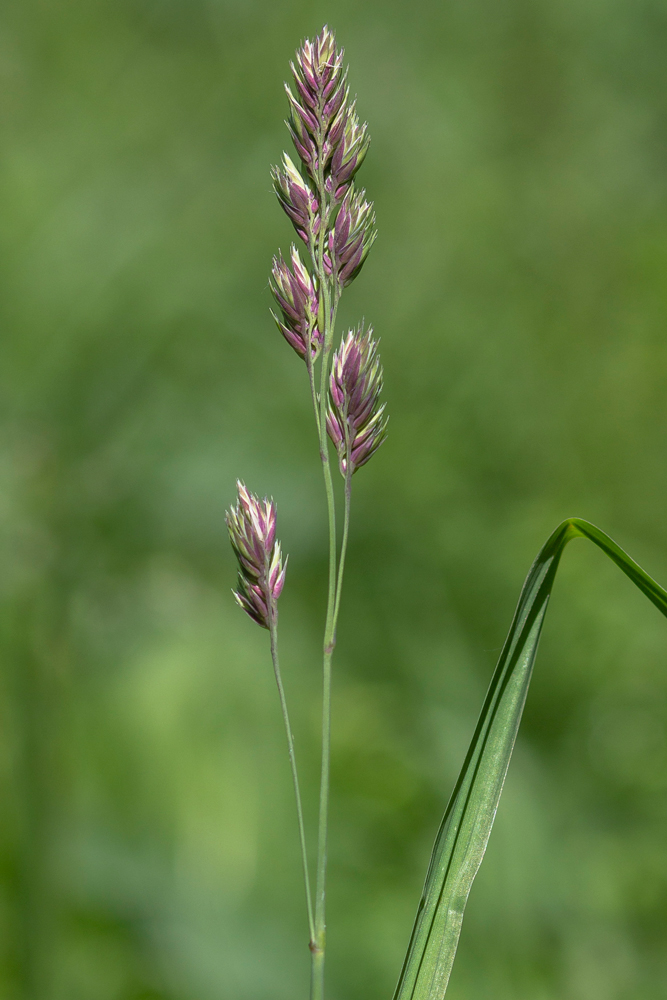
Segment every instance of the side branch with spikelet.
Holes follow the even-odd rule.
[[[277,513],[275,503],[265,497],[262,501],[248,490],[241,481],[237,481],[237,503],[226,512],[226,521],[232,546],[239,564],[238,589],[233,593],[237,602],[253,621],[270,632],[271,654],[286,734],[297,812],[298,827],[306,897],[306,903],[311,939],[314,934],[314,921],[303,813],[293,737],[278,657],[278,601],[284,585],[287,561],[283,563],[280,543],[276,539]]]

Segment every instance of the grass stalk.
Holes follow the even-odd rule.
[[[285,153],[282,167],[272,168],[275,193],[299,235],[308,246],[313,271],[304,268],[296,248],[292,248],[292,268],[280,256],[274,259],[272,291],[283,319],[276,318],[281,331],[294,350],[306,360],[325,488],[329,540],[327,601],[323,645],[322,740],[314,914],[314,930],[311,934],[311,1000],[324,1000],[328,820],[330,783],[332,665],[349,527],[351,474],[368,460],[384,438],[386,424],[378,400],[382,376],[371,331],[353,330],[331,361],[337,308],[342,288],[355,279],[375,238],[375,215],[364,194],[354,188],[353,178],[365,158],[369,142],[366,125],[361,125],[349,93],[342,49],[337,48],[333,33],[325,26],[314,41],[306,40],[291,66],[297,95],[287,86],[290,110],[288,126],[301,164],[298,168]],[[253,568],[254,540],[240,537],[237,548],[242,565],[241,591],[236,598],[255,621],[265,625],[265,610],[253,590],[252,577],[243,577],[243,565]],[[335,497],[329,448],[329,436],[343,468],[343,451],[347,448],[348,468],[345,478],[345,512],[342,544],[339,560]],[[321,366],[316,378],[314,352]],[[279,591],[285,576],[275,577]]]
[[[310,939],[314,939],[315,930],[306,843],[302,804],[293,737],[279,663],[278,646],[278,613],[275,601],[271,600],[270,618],[269,616],[271,655],[287,740],[289,757],[296,804],[306,900]]]
[[[344,518],[343,531],[339,561],[336,593],[334,609],[334,636],[336,633],[337,623],[340,605],[346,555],[348,540],[350,519],[351,499],[351,484],[352,474],[348,448],[348,458],[347,469],[345,477],[344,508]]]
[[[331,710],[331,681],[333,652],[335,645],[335,611],[337,576],[337,542],[335,502],[326,426],[327,381],[334,332],[337,297],[334,293],[324,267],[324,240],[329,215],[328,200],[324,182],[322,162],[322,146],[319,142],[319,169],[317,179],[318,194],[322,208],[322,218],[313,260],[323,300],[323,344],[321,361],[318,428],[319,432],[319,445],[326,495],[329,533],[329,557],[328,590],[323,652],[322,737],[315,903],[315,935],[311,943],[311,1000],[323,1000],[326,935],[326,889],[329,799],[330,784]]]

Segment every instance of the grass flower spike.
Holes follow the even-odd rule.
[[[331,725],[332,667],[350,524],[352,472],[368,460],[383,440],[385,424],[378,399],[382,378],[375,345],[369,335],[353,334],[333,359],[333,347],[337,310],[342,291],[358,275],[375,238],[375,216],[363,190],[357,192],[352,181],[367,155],[370,141],[366,125],[360,122],[354,101],[350,102],[342,49],[337,48],[334,34],[325,26],[314,41],[305,40],[292,64],[293,87],[286,85],[290,111],[288,126],[301,169],[284,153],[283,167],[273,169],[274,188],[281,205],[307,246],[309,260],[305,265],[293,248],[290,267],[280,254],[274,260],[270,287],[282,318],[274,317],[285,339],[306,362],[324,480],[329,532],[328,592],[322,651],[322,745],[315,890],[310,909],[311,1000],[323,1000],[326,939],[326,894]],[[334,483],[327,430],[338,450],[339,466],[345,478],[342,536],[337,529]]]
[[[280,544],[275,540],[276,528],[276,510],[274,502],[265,498],[261,500],[247,490],[243,483],[237,481],[238,503],[226,513],[226,520],[232,546],[239,562],[238,591],[234,592],[238,603],[251,619],[265,629],[270,629],[272,619],[275,615],[277,601],[283,588],[286,568],[283,564]]]
[[[317,325],[319,302],[316,283],[302,262],[296,247],[291,247],[291,270],[280,253],[273,261],[272,276],[269,283],[271,290],[282,315],[282,320],[272,312],[279,329],[287,341],[302,358],[306,358],[309,347],[312,360],[316,360],[322,345],[322,334]]]
[[[327,415],[327,431],[338,453],[341,475],[352,474],[369,460],[386,438],[387,419],[384,415],[385,404],[380,405],[379,399],[383,383],[383,372],[377,353],[377,344],[372,338],[372,327],[365,334],[361,331],[350,331],[334,356],[330,380],[329,405]]]
[[[275,534],[275,508],[272,502],[257,499],[238,483],[238,504],[226,515],[230,535],[240,566],[237,601],[253,620],[269,630],[274,668],[288,742],[297,809],[310,938],[311,1000],[324,1000],[324,972],[326,941],[326,894],[331,732],[332,668],[349,532],[352,474],[372,456],[384,439],[386,424],[379,398],[382,385],[382,371],[370,330],[350,333],[337,354],[332,354],[336,319],[341,292],[358,275],[375,238],[375,214],[363,190],[355,190],[353,180],[366,156],[370,142],[366,125],[360,122],[354,101],[350,102],[342,49],[337,49],[334,34],[325,26],[314,41],[305,40],[292,65],[293,89],[286,85],[291,114],[287,125],[297,153],[296,164],[286,152],[281,166],[272,168],[273,187],[281,205],[308,250],[305,264],[294,245],[287,260],[281,252],[274,256],[269,286],[278,310],[271,312],[284,338],[306,364],[324,481],[328,520],[329,546],[328,592],[322,650],[322,745],[315,885],[311,893],[308,856],[292,735],[278,660],[278,617],[276,603],[283,585],[285,572]],[[339,466],[345,480],[342,536],[337,529],[332,460],[327,432],[338,452]]]
[[[311,179],[316,185],[323,179],[326,191],[333,199],[334,206],[340,204],[354,175],[364,160],[370,141],[365,124],[361,125],[355,109],[355,102],[349,103],[349,90],[346,83],[347,73],[343,69],[344,49],[337,50],[334,36],[326,26],[314,42],[306,41],[291,66],[297,97],[286,84],[290,108],[289,130],[297,152]]]

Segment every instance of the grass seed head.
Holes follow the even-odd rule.
[[[276,604],[284,585],[286,566],[283,562],[280,544],[276,540],[276,508],[273,501],[266,498],[262,500],[248,491],[244,484],[237,481],[237,504],[226,512],[226,521],[232,546],[239,563],[238,590],[234,592],[238,605],[261,627],[269,629]]]
[[[322,347],[322,334],[317,325],[319,302],[316,280],[312,277],[302,261],[296,247],[291,247],[291,269],[280,254],[273,259],[272,276],[269,282],[272,293],[282,315],[282,319],[272,312],[279,329],[289,344],[302,358],[306,359],[309,346],[312,360],[316,359]]]
[[[351,184],[339,209],[335,222],[328,235],[328,250],[325,256],[325,267],[342,288],[349,285],[359,273],[377,236],[373,204],[366,201],[364,190],[358,191]]]
[[[317,235],[320,221],[318,199],[308,183],[304,179],[288,154],[284,152],[283,167],[274,166],[271,172],[274,190],[281,205],[293,224],[298,235],[308,245]]]
[[[345,477],[349,469],[350,475],[367,462],[382,444],[386,436],[387,419],[384,415],[385,406],[379,402],[383,383],[383,373],[377,352],[377,342],[372,339],[372,327],[366,333],[362,330],[349,331],[333,358],[329,387],[329,402],[327,416],[327,431],[338,453],[341,474]]]

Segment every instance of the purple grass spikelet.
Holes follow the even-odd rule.
[[[344,198],[334,224],[328,235],[328,248],[324,262],[327,271],[342,288],[349,285],[359,273],[377,236],[375,225],[375,216],[372,203],[366,202],[364,189],[357,192],[352,184]]]
[[[292,222],[297,233],[306,244],[310,245],[319,231],[320,220],[318,199],[309,185],[304,179],[287,153],[283,153],[284,158],[282,167],[274,166],[271,172],[274,190],[282,207]]]
[[[309,347],[312,361],[317,358],[322,346],[323,336],[317,324],[319,301],[316,279],[312,277],[302,262],[296,246],[291,246],[291,269],[280,254],[273,259],[272,276],[269,281],[271,291],[282,315],[282,319],[272,311],[273,316],[279,329],[289,344],[302,358],[306,359]]]
[[[367,132],[367,125],[360,123],[354,103],[346,112],[341,140],[336,146],[333,152],[325,185],[327,190],[338,203],[342,200],[349,187],[351,181],[364,160],[370,144],[370,137]]]
[[[314,41],[306,40],[297,54],[297,65],[290,64],[300,93],[306,103],[315,108],[319,102],[331,101],[333,96],[344,82],[343,63],[344,49],[337,49],[334,33],[325,25]]]
[[[348,111],[346,105],[348,98],[348,89],[341,87],[333,101],[327,102],[322,110],[318,109],[314,111],[301,106],[292,93],[288,85],[285,86],[290,104],[290,117],[287,125],[297,153],[312,178],[316,178],[319,165],[319,143],[322,147],[322,161],[325,171],[335,149],[343,138]]]
[[[291,64],[296,94],[286,84],[286,89],[290,105],[290,118],[288,126],[298,154],[311,176],[315,181],[320,165],[320,151],[322,155],[322,166],[325,170],[334,150],[343,137],[349,93],[346,83],[346,72],[343,68],[344,51],[337,49],[334,34],[325,26],[314,41],[306,40],[296,55],[296,62]]]
[[[379,404],[383,381],[383,372],[377,352],[377,342],[372,339],[372,327],[366,332],[362,329],[349,331],[333,358],[329,387],[329,402],[327,414],[327,432],[337,451],[341,474],[345,477],[349,471],[351,475],[371,458],[386,438],[387,419],[384,415],[385,404]]]
[[[276,616],[276,605],[284,584],[287,560],[283,563],[280,543],[276,541],[276,508],[274,502],[266,498],[262,500],[248,491],[242,481],[237,481],[237,504],[226,512],[226,521],[232,546],[239,563],[238,590],[234,592],[237,603],[260,627],[269,629]]]

